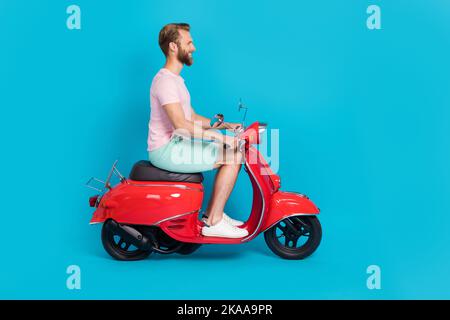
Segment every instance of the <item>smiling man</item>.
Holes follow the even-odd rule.
[[[230,217],[223,212],[226,203],[235,184],[242,162],[242,154],[237,149],[237,139],[210,129],[238,129],[240,124],[223,122],[219,125],[211,125],[211,119],[197,114],[191,106],[190,95],[183,79],[180,74],[184,65],[191,66],[193,62],[193,55],[195,48],[190,32],[190,25],[183,23],[173,23],[163,27],[159,35],[159,45],[166,58],[166,62],[153,79],[150,91],[151,113],[149,125],[148,147],[149,159],[154,166],[173,172],[192,173],[218,169],[215,180],[213,192],[206,211],[205,225],[202,229],[202,235],[207,236],[234,238],[246,237],[248,233],[245,229],[239,228],[243,223]],[[224,145],[229,145],[228,149],[224,149]]]

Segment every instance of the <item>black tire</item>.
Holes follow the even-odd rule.
[[[101,234],[102,242],[104,248],[109,255],[115,259],[123,261],[132,261],[141,260],[147,258],[152,252],[152,250],[142,250],[135,247],[127,243],[119,236],[113,233],[109,228],[105,227],[108,222],[107,220],[103,225]]]
[[[156,239],[158,243],[159,247],[159,249],[170,251],[175,249],[181,245],[181,243],[167,235],[164,231],[159,228],[158,228],[156,232],[155,233]]]
[[[322,230],[319,220],[314,216],[296,216],[294,217],[286,218],[267,230],[264,234],[265,241],[272,252],[285,259],[296,260],[303,259],[311,255],[318,247],[321,241],[322,235]],[[300,247],[298,244],[301,238]],[[283,242],[279,241],[282,237]],[[305,243],[301,244],[304,239]]]
[[[170,250],[174,249],[175,247],[180,246],[176,251],[176,253],[178,253],[182,255],[187,255],[191,254],[197,250],[201,245],[202,244],[190,243],[182,243],[177,240],[174,239],[169,236],[163,231],[159,228],[156,234],[157,238],[157,239],[161,247],[163,245],[163,249]]]
[[[193,253],[198,250],[201,246],[201,244],[191,243],[184,243],[181,247],[181,248],[177,250],[177,254],[178,253],[182,255],[188,255]]]

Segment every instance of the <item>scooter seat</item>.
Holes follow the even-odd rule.
[[[150,161],[145,160],[141,160],[134,164],[129,176],[130,180],[141,181],[155,181],[178,182],[202,183],[203,177],[202,173],[178,173],[164,170],[156,167],[152,165]]]

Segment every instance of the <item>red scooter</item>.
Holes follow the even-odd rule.
[[[239,146],[244,154],[245,162],[244,167],[249,176],[253,189],[253,198],[251,214],[242,227],[248,231],[248,236],[237,239],[202,236],[201,231],[203,224],[199,217],[204,191],[202,183],[203,177],[201,173],[186,174],[166,171],[155,167],[148,161],[139,161],[134,165],[127,179],[116,168],[117,160],[112,166],[106,182],[93,178],[87,183],[92,187],[93,182],[101,183],[103,188],[95,188],[100,194],[89,198],[90,206],[96,208],[90,224],[102,223],[102,242],[105,249],[112,257],[121,260],[136,260],[143,259],[153,252],[164,254],[177,253],[186,255],[194,252],[203,244],[236,244],[250,241],[263,232],[268,247],[278,256],[288,259],[302,259],[312,254],[320,244],[322,234],[320,222],[317,217],[319,210],[308,197],[300,193],[280,191],[280,177],[272,172],[269,166],[254,145],[259,144],[261,131],[265,129],[265,125],[255,122],[239,134]],[[113,187],[109,182],[115,174],[121,181]]]

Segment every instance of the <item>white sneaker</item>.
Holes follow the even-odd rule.
[[[229,223],[233,226],[234,226],[238,227],[243,225],[244,223],[244,222],[237,220],[234,219],[230,217],[225,213],[223,213],[223,219]],[[206,216],[201,220],[206,224],[207,219]]]
[[[223,215],[224,219],[232,225],[238,227],[238,226],[242,226],[244,223],[244,222],[237,220],[234,219],[230,217],[225,213],[223,213]]]
[[[215,237],[234,238],[240,238],[244,237],[248,235],[248,231],[237,227],[233,226],[223,218],[218,223],[212,226],[203,226],[201,231],[202,235],[207,236]]]

